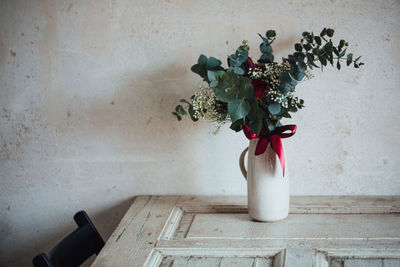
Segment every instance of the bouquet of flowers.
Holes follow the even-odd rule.
[[[250,49],[245,40],[227,60],[228,68],[223,67],[220,60],[213,57],[200,56],[197,63],[191,67],[192,72],[197,73],[205,81],[205,85],[201,85],[189,101],[182,99],[172,114],[179,120],[187,113],[194,122],[201,118],[217,124],[217,129],[225,122],[231,122],[230,128],[237,132],[243,130],[248,139],[259,138],[256,155],[263,153],[270,142],[279,157],[282,152],[280,138],[288,137],[294,134],[296,129],[295,125],[282,126],[281,118],[291,118],[290,114],[304,107],[304,100],[297,98],[295,89],[297,84],[304,79],[309,79],[314,75],[310,72],[316,68],[322,69],[329,64],[335,66],[339,71],[343,64],[348,66],[352,65],[357,68],[364,64],[359,61],[360,57],[354,58],[353,53],[347,53],[348,42],[341,40],[335,46],[332,40],[334,29],[324,28],[318,36],[311,32],[303,32],[300,42],[294,45],[295,52],[282,59],[280,63],[274,61],[272,45],[276,37],[276,31],[268,30],[264,36],[260,35],[262,41],[259,47],[261,55],[256,64],[248,55]],[[283,133],[290,130],[290,133]],[[182,106],[186,104],[186,109]]]

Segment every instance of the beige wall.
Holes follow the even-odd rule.
[[[277,30],[278,38],[274,47],[278,58],[288,54],[303,30],[320,31],[324,25],[336,29],[337,39],[344,38],[349,41],[354,53],[362,55],[366,66],[359,70],[347,69],[338,72],[332,68],[316,75],[314,79],[298,86],[298,93],[306,100],[306,107],[291,120],[299,126],[296,136],[284,141],[292,194],[303,195],[375,194],[382,195],[400,194],[399,164],[400,154],[399,108],[400,84],[400,1],[194,1],[127,1],[123,0],[63,1],[1,0],[0,5],[0,251],[0,266],[26,266],[37,252],[46,251],[73,227],[72,215],[81,208],[88,211],[104,237],[108,236],[126,210],[133,196],[141,194],[192,194],[219,195],[246,194],[246,185],[237,165],[239,154],[248,142],[242,134],[236,134],[225,127],[218,136],[213,136],[205,122],[194,124],[187,119],[179,124],[169,113],[181,96],[189,97],[201,79],[189,71],[200,53],[224,59],[246,38],[252,47],[251,55],[257,58],[259,38],[256,34],[270,28]]]

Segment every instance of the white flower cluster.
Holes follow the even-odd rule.
[[[263,69],[258,67],[249,70],[250,72],[250,77],[252,80],[259,79],[264,80],[269,86],[269,88],[274,89],[280,84],[279,75],[279,73],[284,71],[288,71],[292,68],[288,62],[283,62],[279,64],[275,62],[273,63],[269,63],[265,65],[265,69]]]
[[[296,107],[297,105],[301,105],[300,100],[298,97],[292,97],[290,100],[290,106],[292,107]]]
[[[253,80],[259,79],[263,79],[267,78],[267,75],[263,69],[259,68],[255,67],[257,68],[251,69],[253,68],[249,68],[250,78]]]
[[[219,111],[220,109],[220,105],[217,101],[217,98],[215,94],[214,90],[209,87],[204,86],[200,86],[198,91],[196,92],[192,101],[193,108],[194,112],[194,117],[204,119],[211,122],[222,122],[223,120]]]
[[[265,94],[270,97],[270,99],[276,103],[279,103],[283,107],[287,109],[289,106],[294,107],[299,103],[299,99],[294,96],[294,91],[288,92],[286,95],[277,88],[280,84],[279,73],[285,71],[289,71],[291,68],[290,64],[286,61],[280,64],[276,63],[277,62],[265,64],[265,69],[257,67],[249,70],[251,80],[255,80],[260,79],[264,81],[268,84],[268,89]],[[306,70],[306,78],[310,79],[315,76],[308,70]]]
[[[290,107],[296,107],[296,105],[300,103],[300,102],[299,98],[294,96],[294,92],[293,91],[286,94],[286,95],[281,92],[282,91],[276,90],[269,90],[267,94],[271,99],[273,101],[276,103],[278,103],[283,107],[287,109]]]
[[[311,79],[314,78],[314,74],[309,70],[307,69],[305,72],[305,74],[307,78],[307,79]]]
[[[288,108],[288,101],[291,96],[292,96],[292,93],[290,92],[287,94],[286,95],[281,92],[282,91],[276,90],[274,90],[272,89],[267,92],[267,96],[269,96],[271,100],[275,102],[275,103],[279,103],[282,107],[287,108]],[[291,95],[289,95],[290,93]]]

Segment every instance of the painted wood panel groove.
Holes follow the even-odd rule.
[[[182,263],[182,259],[186,259],[189,258],[188,262],[195,262],[195,260],[204,264],[208,261],[215,263],[217,258],[219,263],[211,266],[237,266],[232,263],[243,264],[245,263],[249,266],[253,266],[256,261],[259,266],[274,266],[279,267],[283,266],[282,255],[282,250],[261,249],[257,250],[251,249],[244,250],[240,249],[223,248],[197,249],[186,248],[180,249],[169,249],[154,249],[151,253],[144,265],[145,266],[168,266],[168,264],[173,264],[170,266],[175,266],[174,263],[177,260]],[[196,260],[201,258],[203,261]]]
[[[385,261],[387,266],[395,264],[394,266],[400,266],[400,249],[393,249],[387,248],[382,250],[372,249],[322,249],[317,251],[316,265],[317,267],[340,266],[385,266]]]
[[[350,249],[319,249],[318,252],[322,252],[324,253],[329,257],[338,257],[345,258],[343,257],[352,258],[350,257],[357,258],[400,258],[400,248],[395,249],[391,248],[387,248],[383,250],[381,249],[367,248],[363,248],[365,249],[356,249],[358,250]]]
[[[184,237],[185,238],[187,238],[187,236],[193,223],[195,219],[195,215],[196,216],[194,213],[191,217],[191,220],[185,232]]]
[[[192,223],[192,222],[194,219],[195,214],[191,213],[184,212],[179,224],[179,225],[176,231],[173,239],[176,240],[182,240],[186,237]]]
[[[285,249],[279,248],[242,248],[220,247],[204,247],[200,248],[186,247],[173,248],[167,247],[157,247],[157,251],[163,255],[174,256],[186,256],[184,255],[196,256],[233,257],[273,257]]]
[[[347,214],[351,213],[360,214],[373,213],[377,214],[388,213],[400,213],[400,197],[398,196],[387,197],[363,196],[291,196],[290,205],[290,213],[296,214],[321,213],[333,213],[331,214],[343,213]],[[247,197],[237,197],[182,197],[177,205],[187,212],[199,212],[204,213],[208,212],[213,213],[247,213]]]
[[[366,241],[360,240],[278,240],[250,239],[242,240],[238,239],[234,240],[228,239],[204,239],[202,240],[179,240],[159,241],[157,244],[157,248],[162,249],[167,249],[171,248],[176,249],[193,248],[191,249],[213,248],[217,247],[222,248],[252,249],[262,249],[266,248],[275,249],[283,249],[287,247],[296,247],[313,250],[314,249],[324,248],[335,249],[340,247],[358,249],[364,249],[370,247],[376,248],[378,250],[386,250],[389,248],[400,248],[400,242],[398,241],[394,242],[390,240],[370,240]]]
[[[158,240],[171,240],[174,236],[177,229],[178,228],[184,213],[181,208],[175,207],[174,207],[164,226],[163,230],[162,230]]]

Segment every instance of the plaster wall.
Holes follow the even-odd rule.
[[[400,122],[399,118],[400,80],[400,1],[281,1],[141,0],[43,1],[1,0],[0,8],[0,266],[28,266],[32,257],[40,251],[46,252],[61,238],[73,229],[72,215],[79,210],[85,208],[105,238],[109,236],[135,195],[160,194],[246,195],[246,185],[238,166],[239,154],[248,142],[242,133],[236,134],[225,125],[217,136],[210,134],[211,126],[204,122],[193,123],[187,118],[179,122],[169,113],[181,97],[190,97],[201,80],[189,70],[201,53],[224,60],[245,39],[249,40],[251,57],[257,58],[260,40],[256,33],[264,33],[268,29],[275,29],[278,35],[274,47],[276,58],[287,55],[304,30],[319,32],[325,25],[334,28],[337,42],[343,37],[349,42],[354,53],[363,56],[364,66],[358,70],[342,67],[340,73],[332,68],[315,72],[316,77],[297,86],[298,94],[305,99],[306,108],[297,113],[290,122],[298,124],[298,131],[294,137],[285,140],[287,169],[291,184],[291,195],[400,195]]]

